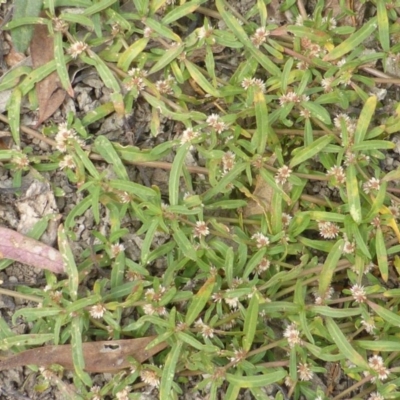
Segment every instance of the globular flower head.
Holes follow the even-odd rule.
[[[387,379],[389,375],[389,371],[385,366],[382,357],[378,356],[379,355],[374,355],[368,359],[368,364],[371,369],[375,371],[378,375],[378,379],[381,380],[385,380]]]
[[[90,308],[90,312],[89,312],[92,318],[98,319],[102,318],[106,310],[104,306],[103,305],[99,303],[99,304],[94,305]]]
[[[180,141],[182,143],[180,144],[189,143],[191,142],[199,136],[199,132],[194,130],[192,127],[189,127],[183,131],[182,134]]]
[[[326,239],[333,239],[337,237],[339,233],[340,229],[335,223],[328,221],[319,221],[318,224],[319,231],[321,236]]]
[[[110,250],[112,258],[116,258],[118,255],[120,253],[125,250],[124,244],[116,243],[111,245]]]
[[[143,382],[149,385],[154,387],[158,387],[160,384],[160,379],[155,371],[149,369],[145,369],[140,372],[140,377]]]
[[[362,285],[354,284],[350,289],[351,293],[353,297],[356,302],[361,303],[365,302],[367,299],[366,292],[363,286]]]
[[[156,89],[162,94],[173,94],[172,86],[175,84],[175,79],[170,75],[164,80],[158,80],[156,83]]]
[[[291,175],[292,171],[288,166],[284,165],[278,169],[277,172],[275,176],[275,180],[277,184],[283,185]]]
[[[254,45],[257,48],[265,42],[270,33],[266,28],[262,27],[258,28],[257,28],[255,32],[251,37],[251,41]]]
[[[288,343],[291,348],[295,346],[297,344],[301,344],[300,332],[299,331],[296,324],[292,322],[285,330],[283,336],[288,339]]]
[[[257,248],[260,248],[268,246],[270,242],[268,237],[267,237],[260,232],[253,234],[251,238],[256,241],[257,245]]]
[[[378,191],[380,188],[380,180],[374,177],[373,177],[367,181],[363,184],[363,189],[366,194],[368,194],[372,192],[373,191]]]
[[[306,363],[299,363],[298,366],[297,371],[299,375],[300,380],[303,381],[307,381],[311,380],[314,374],[313,373],[309,367],[310,366]]]
[[[194,230],[194,237],[200,237],[209,235],[210,232],[209,229],[204,221],[197,221]]]
[[[227,129],[227,126],[225,122],[223,122],[218,114],[211,114],[207,119],[206,121],[209,126],[213,128],[214,128],[217,133],[221,133]]]
[[[327,172],[327,176],[332,177],[334,178],[337,184],[341,185],[345,183],[346,179],[346,177],[343,167],[334,165],[336,166],[331,167]]]
[[[69,54],[75,59],[81,54],[88,49],[88,45],[85,43],[81,41],[77,41],[70,46],[67,51],[68,53]]]

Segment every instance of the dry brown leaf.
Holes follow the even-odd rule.
[[[272,199],[274,191],[259,174],[256,179],[256,183],[255,188],[253,193],[245,193],[246,196],[250,198],[250,199],[243,211],[243,217],[247,218],[254,215],[262,215],[272,211],[271,208]]]
[[[56,71],[55,71],[36,84],[36,90],[39,106],[39,118],[36,127],[38,126],[52,115],[60,106],[63,102],[66,96],[66,91],[63,89]],[[33,67],[36,69],[46,64],[54,59],[54,42],[53,38],[49,33],[46,25],[35,24],[34,32],[30,47]]]
[[[48,270],[55,273],[64,273],[64,264],[60,252],[53,248],[29,237],[24,236],[17,232],[7,228],[0,227],[0,258],[7,258],[38,268]]]
[[[147,351],[145,347],[157,337],[151,336],[137,339],[115,340],[83,343],[82,347],[85,361],[85,371],[95,373],[114,372],[131,367],[127,357],[133,357],[137,362],[141,363],[162,350],[168,346],[166,342],[160,343]],[[0,362],[0,370],[9,369],[27,365],[38,365],[47,367],[53,364],[58,364],[69,370],[74,370],[71,345],[59,345],[57,346],[46,346],[25,351],[10,357]]]

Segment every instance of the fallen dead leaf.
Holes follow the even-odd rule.
[[[64,264],[60,252],[53,248],[29,237],[24,236],[17,232],[7,228],[0,227],[0,258],[5,258],[10,259],[38,268],[48,270],[55,273],[64,273]]]
[[[130,367],[131,363],[128,361],[128,357],[133,357],[137,362],[141,363],[162,350],[168,346],[166,342],[160,343],[149,350],[145,350],[145,347],[157,337],[152,336],[137,339],[115,340],[83,343],[82,348],[85,361],[85,371],[94,373],[115,372]],[[27,365],[39,365],[44,367],[48,367],[52,364],[58,364],[69,370],[74,370],[71,345],[59,345],[57,346],[46,346],[25,351],[0,361],[0,370],[9,369]]]
[[[250,199],[243,212],[243,217],[247,218],[254,215],[264,215],[269,212],[271,212],[271,207],[272,199],[274,191],[259,174],[256,179],[256,184],[253,193],[248,192],[243,194],[250,198]]]
[[[36,90],[39,106],[39,118],[36,127],[37,127],[55,112],[63,102],[66,96],[66,92],[62,87],[60,80],[56,71],[55,71],[36,84]],[[54,41],[52,36],[50,35],[46,25],[35,24],[34,32],[30,47],[33,67],[36,69],[46,64],[54,59]],[[68,93],[72,96],[73,92],[71,87],[71,93]]]

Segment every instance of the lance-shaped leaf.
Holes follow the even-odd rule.
[[[290,162],[289,166],[292,168],[300,164],[314,156],[324,149],[332,140],[334,136],[323,136],[313,142],[308,146],[301,149],[295,153]]]
[[[188,309],[185,320],[185,322],[188,326],[191,325],[198,316],[205,306],[210,299],[214,287],[215,281],[215,276],[211,276],[193,297]]]
[[[353,165],[349,165],[346,171],[346,185],[350,214],[356,223],[360,223],[362,218],[360,199],[357,179],[356,174],[356,167]]]
[[[325,296],[329,287],[331,284],[332,278],[338,262],[341,257],[343,245],[344,241],[342,239],[337,241],[330,251],[326,260],[323,266],[321,273],[319,277],[319,287],[318,292],[321,297]]]

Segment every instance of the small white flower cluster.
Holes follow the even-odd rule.
[[[341,130],[341,124],[343,121],[345,125],[348,133],[350,137],[352,137],[356,129],[356,121],[348,116],[348,115],[344,113],[340,113],[335,117],[333,121],[336,128]],[[342,132],[340,132],[340,136],[342,139]]]
[[[71,143],[71,141],[76,141],[80,146],[84,146],[84,142],[80,139],[78,137],[74,129],[68,129],[67,124],[68,123],[62,123],[58,125],[58,132],[55,137],[56,144],[56,148],[61,152],[63,152],[63,153],[67,151],[67,145]]]
[[[146,82],[145,84],[144,79],[148,74],[147,71],[139,68],[132,68],[132,69],[128,71],[128,75],[132,78],[131,79],[125,82],[124,85],[127,90],[137,89],[139,92],[143,90],[146,86]]]
[[[355,246],[355,241],[350,241],[348,238],[346,233],[343,234],[344,244],[343,249],[343,253],[348,254],[352,254],[355,252],[356,244]]]
[[[172,86],[177,83],[176,82],[173,76],[169,75],[168,76],[165,80],[158,80],[155,85],[156,85],[156,89],[162,94],[166,94],[170,95],[174,93],[172,89]]]
[[[200,132],[199,131],[195,131],[192,127],[189,127],[183,131],[182,134],[182,135],[180,140],[181,144],[188,143],[190,143],[199,136]]]
[[[156,292],[153,288],[146,290],[145,294],[145,298],[148,303],[143,306],[143,310],[146,315],[155,315],[162,316],[167,315],[167,310],[165,307],[158,304],[162,297],[166,293],[166,288],[161,285]]]
[[[258,233],[253,234],[251,238],[251,239],[256,241],[256,245],[259,249],[267,246],[271,243],[270,242],[269,238],[260,232],[256,232]]]
[[[91,307],[89,312],[92,318],[97,319],[98,319],[102,318],[106,310],[106,309],[102,304],[98,303],[99,304],[94,305]]]
[[[204,338],[213,338],[214,336],[214,329],[208,325],[207,325],[203,322],[201,318],[200,319],[196,321],[194,325],[195,325],[196,328],[200,329],[202,337]]]
[[[384,400],[384,397],[377,392],[372,392],[370,396],[369,396],[367,400]]]
[[[257,48],[265,42],[270,33],[267,29],[263,27],[258,27],[255,32],[251,37],[250,39],[254,46]]]
[[[143,369],[140,373],[140,377],[143,382],[153,387],[159,387],[160,383],[160,379],[155,371],[147,369]]]
[[[374,320],[370,315],[369,318],[367,320],[363,317],[362,316],[361,324],[367,333],[373,334],[376,328]]]
[[[333,177],[335,180],[337,184],[342,185],[346,182],[346,176],[343,167],[334,165],[336,166],[331,167],[327,172],[327,176],[329,177]]]
[[[324,89],[324,92],[327,93],[332,91],[333,90],[332,86],[335,79],[334,77],[326,77],[328,78],[323,78],[321,81],[321,85]]]
[[[61,161],[59,162],[59,166],[60,170],[63,170],[64,168],[75,169],[76,167],[72,156],[70,155],[65,155]]]
[[[271,264],[269,260],[268,259],[264,257],[256,267],[255,269],[255,273],[258,275],[260,275],[261,274],[269,269]]]
[[[377,378],[380,380],[385,380],[387,379],[389,375],[389,371],[384,365],[383,358],[377,355],[374,355],[368,359],[368,366],[378,374]],[[373,383],[376,379],[375,376],[372,380]],[[369,374],[367,371],[367,375]]]
[[[364,303],[367,299],[365,288],[362,285],[356,284],[350,288],[350,291],[354,299],[357,303]]]
[[[22,153],[17,153],[12,157],[11,162],[15,167],[18,170],[24,170],[25,168],[29,166],[29,159],[27,155],[21,152]]]
[[[300,337],[300,332],[297,328],[297,326],[295,323],[291,323],[285,330],[283,335],[286,339],[287,337],[289,347],[293,347],[297,344],[301,344],[302,342],[301,338]]]
[[[230,356],[230,360],[233,364],[237,364],[241,361],[245,359],[247,355],[247,351],[241,348],[234,350],[234,354],[231,358]]]
[[[203,39],[208,38],[212,36],[214,30],[211,27],[207,28],[203,26],[199,30],[198,28],[197,35],[198,39]]]
[[[204,237],[208,235],[209,235],[210,232],[209,229],[204,221],[197,221],[194,230],[193,235],[195,238],[198,237]]]
[[[284,165],[278,169],[276,174],[275,177],[275,182],[280,185],[281,185],[285,184],[287,180],[290,176],[292,172],[292,171],[288,166]]]
[[[266,89],[265,83],[263,80],[256,78],[244,78],[241,84],[241,85],[243,88],[243,89],[247,90],[251,87],[256,87],[263,93],[265,93]]]
[[[373,191],[379,191],[380,187],[380,180],[374,177],[373,177],[367,181],[363,184],[363,189],[366,194],[370,194]]]
[[[306,363],[299,363],[298,366],[297,371],[299,375],[300,380],[303,381],[307,381],[311,380],[314,374],[313,373],[309,367],[310,366]]]
[[[75,59],[81,54],[88,49],[88,45],[85,43],[81,41],[78,41],[74,43],[68,48],[67,53],[69,54]]]
[[[333,239],[337,237],[339,233],[340,229],[338,225],[332,222],[328,221],[319,221],[318,224],[319,231],[321,236],[326,239]]]
[[[223,169],[223,174],[225,174],[227,173],[234,167],[235,163],[235,154],[230,151],[228,151],[223,155],[222,159]]]
[[[303,95],[299,95],[294,92],[289,92],[280,96],[279,101],[280,105],[283,106],[287,104],[292,103],[308,102],[309,100],[309,96]]]
[[[320,295],[316,289],[313,293],[313,294],[315,298],[315,304],[318,305],[323,305],[326,301],[331,299],[334,293],[334,291],[333,287],[329,286],[328,290],[322,295]]]
[[[207,118],[206,122],[211,128],[215,129],[216,132],[220,134],[221,133],[227,129],[227,124],[221,120],[220,116],[217,114],[212,114]]]
[[[125,249],[124,245],[119,243],[115,243],[110,246],[110,250],[111,256],[112,258],[116,258],[119,254],[125,250]]]

